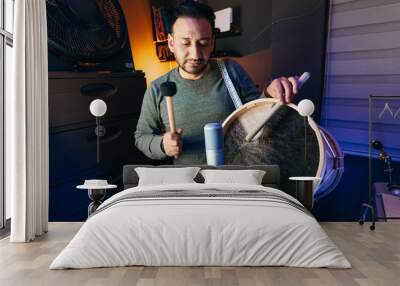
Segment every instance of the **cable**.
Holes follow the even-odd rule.
[[[283,18],[279,19],[264,27],[251,41],[251,43],[255,42],[260,37],[269,29],[273,26],[282,22],[290,21],[292,20],[301,18],[309,16],[313,14],[318,10],[320,6],[323,2],[322,0],[317,0],[318,2],[316,6],[314,7],[308,12],[307,13],[295,16]]]

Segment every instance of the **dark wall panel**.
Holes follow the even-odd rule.
[[[251,0],[247,1],[239,0],[208,0],[207,2],[215,11],[229,7],[236,9],[234,20],[241,28],[241,35],[218,39],[216,47],[217,51],[221,50],[238,52],[242,57],[272,48],[272,78],[283,76],[300,75],[307,70],[312,76],[311,80],[304,87],[296,101],[306,98],[311,99],[317,107],[313,118],[318,122],[320,121],[325,63],[326,37],[329,1],[321,0],[305,0],[301,1],[287,0],[275,0],[261,1]]]
[[[50,175],[49,208],[49,221],[81,221],[87,219],[87,208],[89,201],[86,190],[77,190],[76,186],[82,184],[87,179],[107,179],[109,183],[119,185],[117,191],[122,190],[122,169],[124,164],[141,163],[152,164],[151,160],[147,159],[134,145],[134,133],[139,116],[146,84],[143,73],[110,73],[106,74],[94,73],[49,73],[49,171]],[[90,114],[89,109],[90,102],[98,97],[107,103],[107,112],[101,120],[101,125],[105,127],[106,132],[100,141],[100,162],[96,161],[97,142],[95,132],[95,118]]]
[[[313,117],[318,123],[320,121],[325,63],[325,52],[327,23],[328,1],[320,0],[304,0],[300,1],[286,0],[273,0],[272,9],[273,21],[278,23],[273,26],[272,33],[272,76],[274,77],[293,75],[300,75],[306,71],[311,72],[311,78],[304,87],[296,100],[298,101],[306,97],[314,102],[316,108]]]

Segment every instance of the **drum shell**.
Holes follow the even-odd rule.
[[[313,176],[321,178],[315,181],[314,198],[319,199],[333,190],[340,180],[343,170],[343,154],[333,136],[321,127],[317,125],[311,117],[306,117],[306,121],[297,112],[297,105],[291,104],[281,107],[276,116],[272,116],[269,121],[259,133],[252,142],[245,142],[244,138],[247,134],[246,125],[250,128],[255,125],[256,120],[249,115],[254,114],[262,119],[276,103],[275,99],[266,98],[253,101],[246,104],[236,110],[223,122],[224,132],[224,143],[225,164],[240,164],[244,165],[261,164],[278,164],[281,168],[281,189],[290,194],[294,195],[294,184],[287,179],[291,176]],[[257,145],[262,139],[266,152],[259,150]],[[280,134],[282,130],[286,130],[287,138]],[[293,124],[285,119],[294,120]],[[277,152],[270,151],[277,149]]]
[[[340,146],[332,135],[326,130],[322,127],[318,126],[318,130],[320,134],[323,147],[322,146],[324,156],[321,157],[320,161],[321,168],[317,172],[316,177],[321,178],[317,182],[314,187],[314,199],[317,200],[323,197],[333,191],[339,183],[341,179],[342,175],[344,171],[344,156]]]

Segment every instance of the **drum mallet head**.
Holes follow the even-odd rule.
[[[160,85],[161,93],[162,96],[171,97],[175,95],[177,91],[177,90],[175,82],[166,81]]]
[[[301,116],[305,117],[306,116],[311,116],[313,113],[315,109],[314,105],[312,101],[308,99],[303,99],[305,100],[301,100],[298,105],[298,112]]]

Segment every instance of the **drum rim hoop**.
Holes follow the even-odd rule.
[[[279,100],[272,98],[262,98],[248,102],[240,107],[234,111],[223,121],[222,125],[224,133],[224,137],[226,132],[232,123],[234,121],[242,114],[248,109],[252,108],[254,106],[265,103],[275,103],[275,104],[279,102]],[[324,142],[320,132],[321,132],[320,128],[317,124],[312,118],[311,116],[307,116],[308,122],[310,126],[313,130],[317,138],[319,149],[320,154],[318,167],[315,177],[321,177],[323,170],[323,164],[325,160],[325,153],[323,148]],[[298,111],[297,105],[292,103],[286,104],[286,105],[297,111]]]

